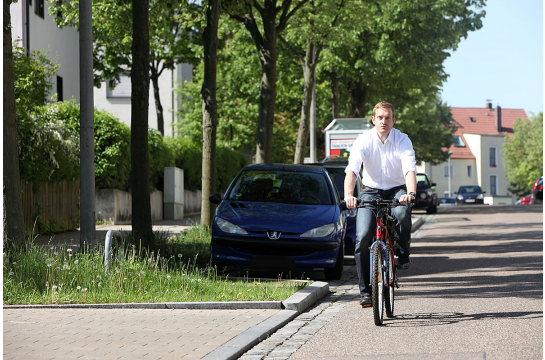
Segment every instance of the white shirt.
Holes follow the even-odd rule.
[[[405,175],[410,171],[416,171],[415,153],[411,142],[407,135],[394,128],[392,128],[388,137],[383,145],[376,130],[374,129],[366,131],[359,135],[353,144],[350,153],[348,166],[346,167],[345,172],[352,171],[357,175],[363,164],[362,178],[361,179],[363,184],[368,187],[385,190],[406,184]]]

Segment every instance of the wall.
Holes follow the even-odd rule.
[[[118,224],[131,224],[132,220],[132,196],[128,192],[116,189],[97,189],[95,193],[95,208],[97,221]],[[162,191],[156,191],[150,195],[152,221],[161,220],[163,219],[163,214]]]

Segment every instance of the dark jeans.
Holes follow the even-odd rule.
[[[359,281],[360,295],[371,294],[370,275],[370,247],[375,240],[376,230],[376,217],[372,210],[367,208],[359,208],[357,216],[357,229],[354,254]],[[396,220],[396,229],[399,236],[398,242],[399,248],[395,249],[396,255],[400,257],[408,257],[410,253],[411,219],[411,204],[405,204],[392,209],[392,213]],[[386,200],[399,199],[402,195],[407,193],[404,185],[386,190],[368,188],[364,189],[359,198],[368,201],[377,198],[381,198]]]

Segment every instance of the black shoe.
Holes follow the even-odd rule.
[[[411,257],[406,257],[402,258],[398,258],[398,260],[397,265],[398,269],[404,270],[409,269],[411,263],[410,258]]]
[[[360,299],[360,305],[363,307],[371,306],[372,304],[371,296],[369,295],[362,295]]]

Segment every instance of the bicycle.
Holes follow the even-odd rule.
[[[376,232],[375,239],[370,248],[371,256],[370,255],[372,298],[372,305],[375,325],[379,326],[383,325],[384,311],[386,307],[386,314],[388,318],[393,318],[394,314],[394,296],[395,288],[399,288],[397,276],[397,267],[395,261],[394,254],[397,244],[398,235],[395,229],[395,219],[391,213],[391,209],[401,205],[397,199],[391,200],[384,200],[379,198],[367,201],[358,199],[357,208],[367,208],[373,211],[376,217]],[[346,204],[342,200],[341,208],[346,210]]]

